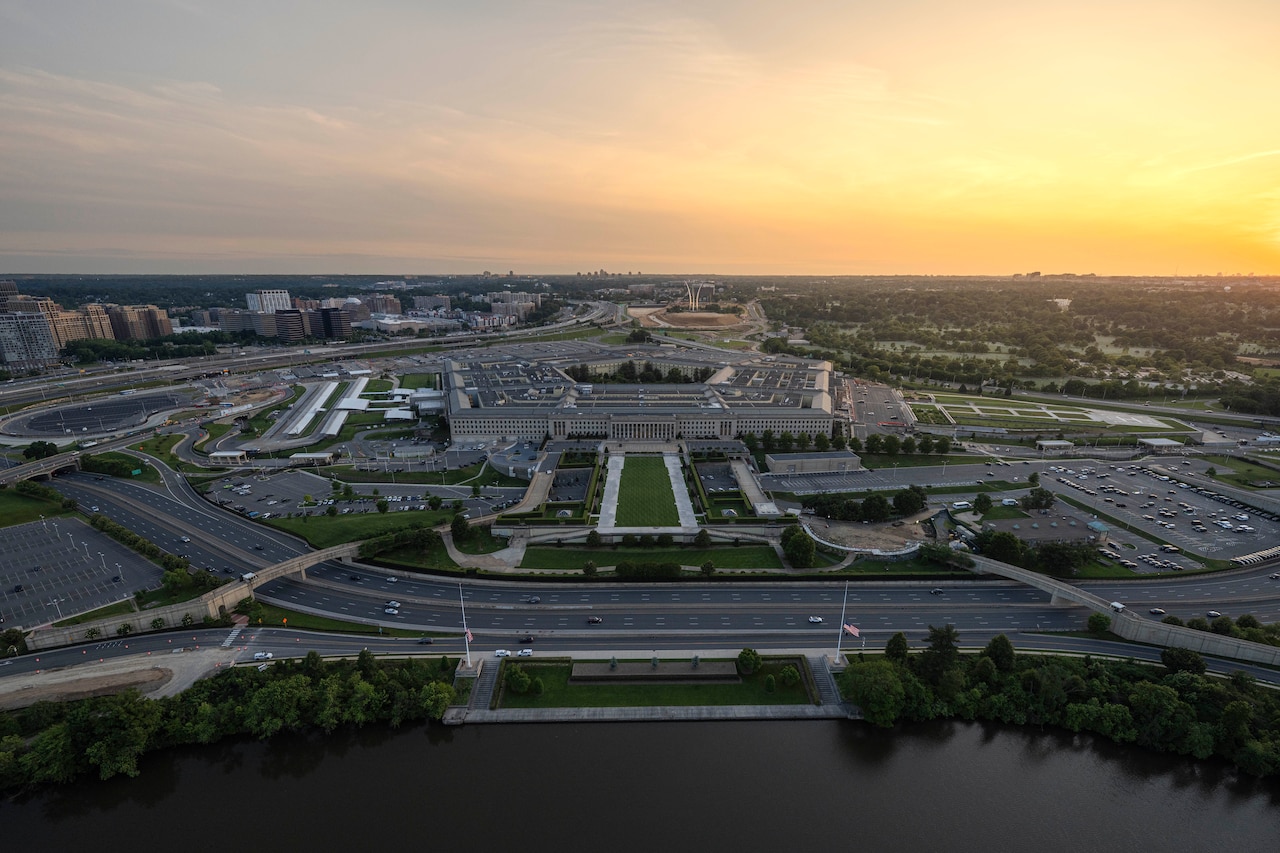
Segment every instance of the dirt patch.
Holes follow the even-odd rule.
[[[829,521],[822,519],[810,519],[810,524],[815,534],[834,543],[854,548],[863,549],[897,550],[908,544],[926,539],[924,528],[913,519],[906,520],[902,526],[896,528],[890,524],[862,524],[858,522]]]
[[[25,683],[0,693],[0,710],[12,710],[29,706],[41,701],[63,702],[116,694],[135,687],[144,695],[160,689],[173,678],[173,671],[158,667],[80,677],[71,676],[64,680],[51,679],[43,683]]]
[[[683,312],[679,313],[664,313],[661,318],[665,324],[675,327],[692,329],[705,328],[723,328],[738,325],[741,321],[741,317],[736,314],[721,314],[697,312]]]

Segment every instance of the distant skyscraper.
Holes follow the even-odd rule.
[[[287,290],[259,290],[246,294],[246,301],[249,310],[259,312],[273,312],[279,310],[290,310],[293,306]]]

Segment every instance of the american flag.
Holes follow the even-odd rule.
[[[465,635],[467,642],[471,642],[475,639],[472,634],[468,628],[465,632]]]
[[[850,634],[855,637],[860,637],[860,633],[857,627],[847,623],[843,625],[843,629]]]

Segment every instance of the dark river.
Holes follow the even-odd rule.
[[[139,779],[80,784],[0,805],[0,836],[5,850],[331,850],[394,849],[465,851],[743,851],[834,850],[874,853],[894,851],[1132,851],[1274,850],[1280,842],[1280,784],[1240,780],[1233,770],[1054,733],[942,722],[886,734],[852,722],[811,722],[504,725],[358,732],[326,739],[281,738],[269,743],[239,742],[158,755],[145,762]]]

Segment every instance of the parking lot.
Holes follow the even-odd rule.
[[[0,615],[6,627],[17,626],[28,627],[51,622],[128,598],[138,589],[157,587],[163,574],[160,568],[76,518],[57,518],[0,529]]]
[[[1247,555],[1280,542],[1280,515],[1222,494],[1204,474],[1205,464],[1188,460],[1163,460],[1134,465],[1079,467],[1051,466],[1046,476],[1063,489],[1134,530],[1140,530],[1183,550],[1215,558],[1228,559]]]

